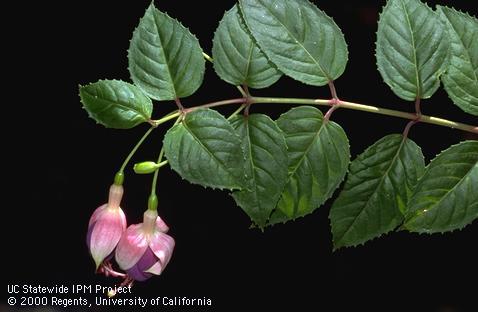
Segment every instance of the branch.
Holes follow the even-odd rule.
[[[412,120],[416,120],[417,116],[415,113],[411,113],[362,104],[340,100],[337,105],[335,100],[295,98],[258,97],[252,97],[248,99],[250,103],[290,104],[326,106],[332,106],[336,103],[337,108],[343,108],[396,117]],[[478,134],[478,126],[466,124],[428,115],[421,115],[420,122],[438,125],[461,130],[473,133]],[[245,98],[236,98],[233,99],[218,101],[184,109],[184,113],[188,113],[203,108],[210,108],[233,104],[244,104],[248,100]],[[158,120],[150,121],[154,124],[157,125],[166,121],[175,118],[180,114],[176,112]]]

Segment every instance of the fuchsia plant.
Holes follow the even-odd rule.
[[[236,203],[251,219],[255,226],[262,229],[308,215],[327,201],[344,180],[344,184],[329,213],[334,248],[357,246],[396,229],[419,233],[441,233],[463,228],[478,218],[478,142],[474,140],[463,141],[447,149],[426,165],[421,149],[408,135],[416,123],[429,123],[478,134],[478,126],[422,114],[421,100],[431,97],[442,84],[453,103],[472,116],[478,116],[478,21],[475,17],[441,5],[434,9],[419,0],[388,0],[379,19],[376,46],[377,67],[385,82],[397,96],[411,103],[415,113],[410,113],[345,101],[338,96],[334,83],[346,69],[348,51],[344,36],[333,20],[308,0],[241,0],[225,13],[214,35],[212,57],[203,52],[196,37],[180,23],[151,4],[133,34],[128,52],[129,69],[132,83],[115,80],[103,80],[80,87],[81,100],[90,117],[106,127],[126,130],[145,122],[151,126],[128,156],[115,177],[108,202],[93,213],[88,229],[87,242],[98,270],[106,274],[141,281],[162,273],[171,257],[176,242],[167,233],[168,227],[158,215],[156,189],[159,169],[167,165],[189,182],[212,188],[228,189]],[[126,227],[125,217],[120,207],[124,171],[133,155],[148,135],[160,125],[175,120],[174,124],[167,132],[157,161],[146,161],[133,166],[137,174],[153,174],[151,193],[142,223]],[[331,120],[337,109],[350,109],[407,119],[403,133],[386,135],[352,160],[347,135],[340,125]],[[194,93],[202,84],[207,59],[221,79],[235,86],[242,96],[185,108],[180,100]],[[327,86],[332,94],[330,99],[254,97],[252,89],[266,88],[275,83],[283,74],[311,86]],[[289,110],[274,121],[265,114],[249,112],[261,103],[303,105]],[[158,119],[152,119],[153,101],[174,101],[177,109]],[[211,108],[236,104],[239,108],[227,118]],[[113,254],[124,274],[114,271],[111,262]],[[327,109],[324,115],[316,106],[323,106]]]

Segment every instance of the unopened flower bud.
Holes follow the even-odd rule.
[[[134,172],[138,174],[150,174],[155,172],[159,167],[160,166],[156,163],[152,161],[146,161],[144,162],[138,163],[134,165]]]

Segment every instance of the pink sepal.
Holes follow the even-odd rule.
[[[147,270],[143,271],[149,273],[156,275],[160,275],[162,272],[164,268],[160,262],[158,260],[152,267]]]
[[[124,270],[128,270],[138,262],[145,252],[148,247],[148,242],[147,238],[142,229],[142,224],[136,224],[134,225],[130,225],[123,234],[116,248],[115,258],[120,268]]]
[[[157,231],[151,237],[149,245],[154,254],[158,257],[161,263],[162,269],[164,270],[168,263],[171,258],[174,249],[175,243],[173,238],[167,234]]]
[[[122,235],[126,228],[126,218],[123,211],[119,207],[115,209],[109,209],[107,205],[103,205],[94,212],[91,218],[89,231],[91,231],[91,235],[89,241],[89,246],[90,252],[95,262],[97,270],[105,258],[111,254],[118,243]]]

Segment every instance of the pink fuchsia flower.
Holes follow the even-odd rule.
[[[120,268],[127,272],[128,276],[133,279],[139,281],[143,281],[155,275],[160,275],[167,265],[172,255],[175,244],[174,239],[166,233],[169,228],[159,216],[155,210],[147,210],[144,214],[143,223],[132,225],[129,226],[119,242],[115,254],[115,258]]]
[[[108,202],[95,210],[90,219],[87,234],[87,244],[96,265],[96,269],[98,270],[104,261],[111,257],[114,250],[127,226],[125,214],[120,207],[120,203],[123,195],[123,186],[114,184],[110,188]]]

